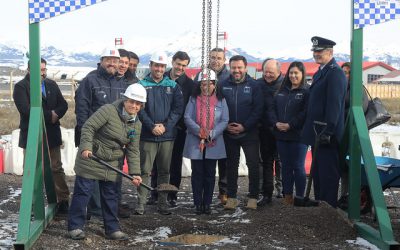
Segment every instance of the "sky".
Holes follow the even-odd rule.
[[[98,4],[53,18],[40,23],[41,35],[41,45],[53,45],[66,51],[101,51],[104,47],[113,45],[115,37],[122,37],[132,48],[127,48],[134,51],[141,46],[154,44],[158,41],[158,46],[162,46],[162,42],[189,32],[201,33],[201,0],[108,0]],[[316,35],[335,40],[342,51],[350,51],[351,23],[350,10],[351,0],[248,0],[244,1],[236,0],[220,0],[220,19],[219,30],[228,32],[228,47],[239,47],[249,52],[261,55],[288,56],[295,51],[303,50],[305,55],[310,55],[311,37]],[[0,0],[0,42],[6,41],[28,46],[28,0]],[[395,48],[400,40],[400,19],[370,27],[364,29],[364,44],[378,48],[391,47]]]

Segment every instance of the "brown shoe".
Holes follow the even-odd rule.
[[[289,206],[293,205],[293,195],[285,194],[283,203],[286,205],[290,205]]]
[[[220,194],[218,198],[219,198],[222,205],[225,205],[227,202],[228,198],[226,194]]]

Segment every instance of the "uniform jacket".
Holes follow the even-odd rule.
[[[82,138],[77,155],[74,169],[77,175],[89,179],[112,181],[116,181],[117,173],[98,163],[90,159],[84,159],[81,155],[82,151],[88,150],[111,165],[118,168],[120,160],[124,157],[124,150],[128,161],[129,174],[140,175],[140,159],[139,144],[142,125],[138,118],[132,121],[127,117],[122,114],[123,106],[123,100],[119,100],[111,104],[107,104],[103,106],[97,111],[87,120],[82,128],[81,138]]]
[[[139,117],[143,124],[143,129],[141,137],[141,140],[146,141],[158,142],[174,140],[176,136],[176,130],[175,126],[183,114],[183,96],[179,85],[168,77],[164,77],[161,82],[157,83],[149,76],[139,82],[141,84],[147,89],[147,101],[144,108],[139,113]],[[156,123],[162,123],[166,130],[164,134],[160,136],[156,136],[151,133]]]
[[[214,119],[214,124],[213,129],[210,134],[216,145],[206,148],[206,152],[205,159],[219,159],[226,158],[226,154],[224,141],[223,136],[223,132],[227,126],[229,118],[229,114],[228,107],[225,100],[226,99],[218,100],[215,108]],[[187,128],[187,134],[183,154],[184,157],[191,159],[199,160],[203,159],[203,154],[204,153],[200,152],[199,146],[200,140],[198,135],[200,130],[200,126],[196,122],[196,98],[190,97],[185,113],[184,117]]]
[[[250,130],[255,129],[262,115],[263,103],[263,97],[259,87],[256,81],[251,78],[251,77],[247,75],[242,83],[235,83],[231,77],[227,80],[221,83],[222,85],[222,91],[223,95],[226,100],[228,106],[229,112],[229,123],[234,122],[239,123],[243,125],[246,131]]]
[[[183,74],[174,81],[179,85],[183,95],[183,110],[185,110],[187,104],[191,95],[192,95],[194,87],[194,81],[185,74]],[[183,115],[182,115],[177,124],[177,128],[185,130],[186,128],[184,121]],[[171,70],[164,74],[164,76],[170,76]]]
[[[268,120],[268,112],[271,108],[274,97],[280,88],[283,80],[284,78],[282,74],[280,74],[278,78],[274,81],[270,83],[266,82],[266,80],[262,77],[256,80],[261,89],[263,94],[263,113],[261,121],[264,128],[266,128],[266,129],[271,127],[270,123]]]
[[[326,129],[324,133],[331,136],[331,140],[335,140],[339,143],[344,133],[344,105],[347,81],[343,72],[336,62],[334,58],[321,70],[318,70],[313,77],[313,81],[310,88],[309,99],[306,118],[302,134],[302,139],[305,144],[310,145],[314,145],[315,139],[315,133],[313,127],[313,121],[319,121],[327,123]],[[322,128],[316,127],[318,134]]]
[[[308,91],[308,85],[305,84],[295,89],[291,89],[291,86],[284,86],[277,92],[273,98],[272,106],[268,111],[270,126],[274,128],[273,132],[276,139],[280,140],[291,141],[300,141],[301,133],[304,123],[306,115],[308,99],[309,92]],[[283,132],[279,131],[276,127],[276,122],[289,123],[290,128],[287,132]]]
[[[60,122],[58,121],[52,125],[51,120],[51,111],[54,110],[60,120],[62,118],[68,109],[68,105],[61,93],[59,88],[55,81],[46,78],[44,81],[46,96],[42,95],[42,106],[46,129],[49,148],[53,148],[62,145],[62,140],[60,126]],[[19,147],[26,148],[30,113],[30,76],[28,73],[23,80],[17,83],[14,88],[13,97],[16,106],[20,114],[20,122],[19,129],[20,127]]]
[[[75,110],[77,122],[77,127],[81,128],[88,118],[102,106],[105,104],[110,104],[117,100],[121,98],[126,89],[128,85],[123,81],[118,81],[114,75],[108,74],[104,68],[98,65],[98,69],[91,72],[81,81],[76,93],[75,97],[75,101],[76,105]]]

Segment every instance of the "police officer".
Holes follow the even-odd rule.
[[[337,204],[337,197],[340,174],[339,173],[339,144],[344,132],[344,104],[346,89],[346,78],[343,71],[338,65],[333,57],[333,47],[336,43],[328,39],[315,36],[311,38],[313,55],[315,62],[320,65],[319,70],[314,74],[312,84],[310,88],[310,93],[306,119],[303,130],[302,135],[303,142],[308,145],[315,146],[316,133],[319,134],[319,148],[314,158],[315,162],[311,173],[314,181],[314,185],[315,199],[325,201],[335,208]],[[315,125],[315,121],[326,123],[326,125]],[[315,126],[316,132],[314,131]]]

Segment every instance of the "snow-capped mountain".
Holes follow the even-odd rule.
[[[140,57],[140,63],[143,65],[148,65],[151,54],[161,49],[165,51],[170,58],[178,50],[186,51],[191,57],[190,67],[197,67],[201,65],[201,39],[200,35],[194,32],[186,32],[175,38],[163,39],[136,38],[125,39],[125,48],[136,52]],[[95,67],[99,59],[101,51],[96,48],[102,48],[101,44],[92,44],[91,52],[86,45],[79,48],[60,48],[50,45],[46,45],[41,48],[41,53],[51,66],[60,66]],[[228,42],[227,47],[227,58],[239,54],[245,56],[249,62],[257,62],[269,57],[273,57],[283,62],[298,60],[303,61],[313,61],[309,47],[295,48],[289,48],[285,50],[270,52],[264,52],[248,50],[236,46]],[[367,43],[364,47],[364,60],[369,61],[382,61],[396,68],[400,68],[400,51],[398,46],[384,48]],[[26,47],[19,44],[0,41],[0,65],[5,65],[13,67],[18,67],[23,65],[23,56],[28,50]],[[335,48],[335,58],[339,61],[350,61],[349,51],[347,43],[339,43]],[[220,47],[224,47],[221,42]]]

